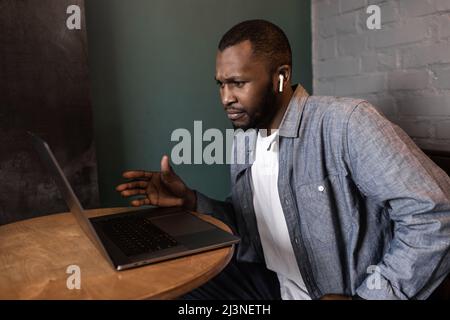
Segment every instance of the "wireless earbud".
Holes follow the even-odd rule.
[[[280,93],[284,91],[283,90],[284,77],[281,73],[279,76],[279,91]]]

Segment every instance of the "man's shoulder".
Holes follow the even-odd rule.
[[[357,106],[362,105],[370,105],[367,101],[363,99],[347,97],[327,96],[310,96],[305,106],[305,112],[313,114],[317,116],[322,116],[320,115],[329,116],[343,118],[347,118],[353,111]]]
[[[310,96],[304,108],[301,124],[303,130],[313,132],[322,131],[324,137],[335,138],[339,137],[345,132],[351,117],[355,110],[364,109],[361,113],[366,113],[368,109],[373,109],[373,107],[367,100],[347,97],[325,96]]]

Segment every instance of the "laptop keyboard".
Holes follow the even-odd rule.
[[[123,252],[126,256],[132,256],[146,253],[150,253],[161,250],[170,248],[178,245],[177,241],[167,233],[162,230],[151,222],[149,218],[137,216],[134,217],[126,216],[108,219],[102,222],[104,231],[108,236]]]

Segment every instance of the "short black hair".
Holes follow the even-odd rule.
[[[235,45],[247,40],[252,44],[253,54],[261,56],[268,61],[273,72],[275,68],[284,64],[292,66],[292,53],[289,41],[282,29],[269,21],[257,19],[244,21],[234,26],[224,34],[219,43],[218,48],[221,52],[227,48]]]

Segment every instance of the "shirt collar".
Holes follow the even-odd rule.
[[[309,96],[308,92],[299,84],[292,87],[295,89],[279,127],[279,136],[288,137],[298,137],[300,122],[304,108],[304,107]]]

